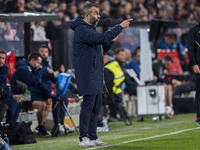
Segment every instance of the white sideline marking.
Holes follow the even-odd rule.
[[[173,135],[181,133],[188,131],[199,129],[200,129],[200,127],[196,127],[198,128],[191,128],[178,131],[164,134],[158,135],[153,136],[139,139],[135,139],[130,141],[125,141],[120,143],[114,144],[103,146],[96,147],[85,149],[88,150],[93,150],[101,148],[114,146],[130,143],[140,141],[151,139],[158,138],[158,137],[162,137],[166,136]]]

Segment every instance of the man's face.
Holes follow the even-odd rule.
[[[1,53],[0,54],[0,67],[2,67],[5,63],[6,55]]]
[[[92,9],[92,11],[89,15],[89,23],[96,26],[98,23],[100,19],[99,8],[94,7],[90,8]]]
[[[46,48],[40,48],[38,51],[38,52],[42,57],[42,59],[46,60],[48,58],[49,54],[48,49]]]
[[[39,69],[41,65],[42,61],[42,58],[40,57],[39,56],[37,60],[31,59],[29,63],[30,63],[33,68]]]
[[[165,68],[169,68],[171,66],[172,62],[170,61],[164,61],[164,64]]]
[[[121,51],[117,54],[116,55],[117,59],[121,62],[126,62],[126,52],[125,51]]]

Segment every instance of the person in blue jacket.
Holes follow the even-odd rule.
[[[58,102],[55,94],[52,94],[52,83],[57,84],[58,82],[58,77],[60,73],[65,72],[65,68],[64,65],[61,65],[59,69],[60,70],[54,71],[49,64],[48,59],[49,53],[49,49],[47,45],[43,44],[39,46],[38,51],[42,58],[42,63],[41,63],[43,70],[43,78],[47,77],[45,76],[54,75],[52,76],[51,76],[50,80],[42,80],[41,87],[41,96],[45,99],[51,98],[53,103],[52,107],[52,111],[54,120],[54,127],[52,130],[52,137],[55,133],[53,131],[59,128],[58,132],[62,132],[65,131],[65,133],[75,131],[66,124],[64,124],[65,111],[59,106],[61,105],[56,102]],[[68,98],[65,96],[60,96],[66,106],[68,105]],[[39,130],[37,126],[35,130]]]
[[[71,27],[74,31],[73,50],[73,60],[75,69],[75,73],[79,95],[83,96],[83,101],[80,114],[80,125],[79,127],[80,131],[79,142],[78,147],[84,147],[102,145],[106,144],[100,140],[97,136],[96,132],[97,126],[98,115],[101,105],[103,90],[103,52],[102,45],[104,50],[108,48],[113,40],[117,38],[118,34],[123,30],[121,29],[128,27],[130,23],[131,19],[126,20],[112,28],[104,33],[97,32],[95,27],[100,20],[99,7],[98,5],[91,3],[86,3],[83,9],[82,13],[82,17],[75,17],[71,22]]]
[[[7,77],[8,68],[5,64],[6,57],[6,53],[4,51],[0,51],[0,122],[1,122],[7,109],[7,104],[11,102],[9,101],[13,101],[17,103],[20,103],[22,95],[13,95],[13,93],[8,89],[7,84],[6,75]]]
[[[50,102],[40,97],[40,88],[42,80],[47,80],[51,77],[48,77],[42,78],[43,72],[42,65],[41,67],[42,58],[40,54],[36,52],[31,52],[28,57],[28,61],[26,60],[22,60],[18,63],[16,65],[16,70],[11,78],[11,85],[25,86],[26,90],[26,91],[22,97],[22,101],[30,101],[31,107],[38,110],[37,115],[38,122],[39,128],[39,134],[42,135],[47,136],[51,136],[51,134],[45,129],[44,124],[48,115]],[[20,109],[21,111],[21,107],[22,106],[18,105],[17,110],[14,111],[14,108],[16,105],[12,103],[8,111],[7,116],[7,121],[16,121],[19,115]]]

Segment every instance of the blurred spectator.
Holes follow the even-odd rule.
[[[57,4],[55,0],[50,0],[52,1],[44,1],[44,5],[42,7],[42,11],[46,12],[47,13],[51,13],[55,11],[57,7]]]
[[[125,20],[126,19],[130,18],[127,13],[126,10],[126,5],[119,5],[118,9],[117,10],[117,19]]]
[[[17,32],[16,33],[15,40],[24,40],[24,23],[15,23],[16,27],[15,27]]]
[[[36,12],[35,8],[36,2],[35,4],[35,0],[26,0],[26,2],[25,7],[26,11],[32,12]]]
[[[63,1],[59,2],[56,12],[57,11],[61,11],[66,12],[67,8],[67,3],[64,1]]]
[[[46,38],[46,34],[45,30],[46,22],[34,22],[36,23],[32,23],[31,28],[33,31],[33,39],[32,37],[33,41],[45,41],[49,40]]]
[[[139,47],[134,51],[133,56],[133,57],[130,62],[130,63],[126,65],[126,69],[133,69],[137,75],[138,79],[139,78],[140,70],[140,47]],[[127,93],[131,95],[137,95],[137,87],[138,85],[136,81],[127,74],[125,77],[126,77],[125,84],[126,84],[125,93]]]
[[[6,26],[4,22],[0,22],[0,40],[3,40],[4,39],[5,29],[6,31]]]
[[[7,5],[9,1],[10,0],[2,0],[0,3],[0,13],[5,12],[8,6]]]
[[[85,4],[85,0],[79,0],[77,7],[77,12],[80,16],[81,14],[81,13]]]
[[[78,16],[76,5],[70,4],[69,4],[67,8],[67,14],[70,18],[71,19],[72,19],[77,16]]]
[[[175,33],[171,33],[171,49],[173,50],[177,50],[177,35]]]
[[[125,61],[126,65],[129,64],[132,58],[132,54],[130,50],[129,49],[125,49],[126,57],[126,63]]]
[[[117,48],[115,51],[116,60],[117,60],[123,71],[124,73],[125,71],[126,57],[126,53],[124,48]]]
[[[25,12],[25,0],[17,0],[15,4],[13,9],[15,9],[12,11],[18,13]]]
[[[172,51],[173,47],[172,44],[173,40],[171,34],[170,33],[166,33],[162,36],[164,37],[159,41],[158,42],[158,48],[161,49],[171,49]]]
[[[139,47],[134,51],[133,56],[133,57],[130,62],[130,63],[126,65],[126,68],[129,69],[133,69],[139,78],[140,68],[140,47]]]
[[[10,23],[6,23],[6,28],[4,36],[5,41],[6,40],[14,40],[16,35],[16,31],[17,33],[16,29],[12,28],[12,27]]]
[[[165,78],[166,73],[166,69],[170,67],[170,66],[173,62],[173,61],[170,56],[165,56],[161,59],[163,60],[154,60],[153,65],[154,80],[163,84],[165,89],[165,105],[168,106],[172,107],[172,85],[174,81],[175,83],[175,80],[170,81]]]
[[[110,6],[108,2],[105,1],[107,0],[101,0],[99,6],[100,4],[100,11],[101,19],[107,18],[110,17]]]

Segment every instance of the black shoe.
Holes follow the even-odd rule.
[[[34,130],[34,131],[37,135],[39,132],[39,126],[37,126]]]
[[[39,126],[39,130],[38,135],[46,136],[47,137],[51,136],[51,133],[47,131],[45,127],[43,126]]]
[[[51,131],[51,136],[53,137],[58,136],[59,132],[59,125],[55,125],[53,129]]]
[[[143,122],[144,120],[144,118],[142,117],[137,117],[137,121],[139,122]]]
[[[196,122],[195,126],[199,126],[200,124],[200,120],[196,120]]]

